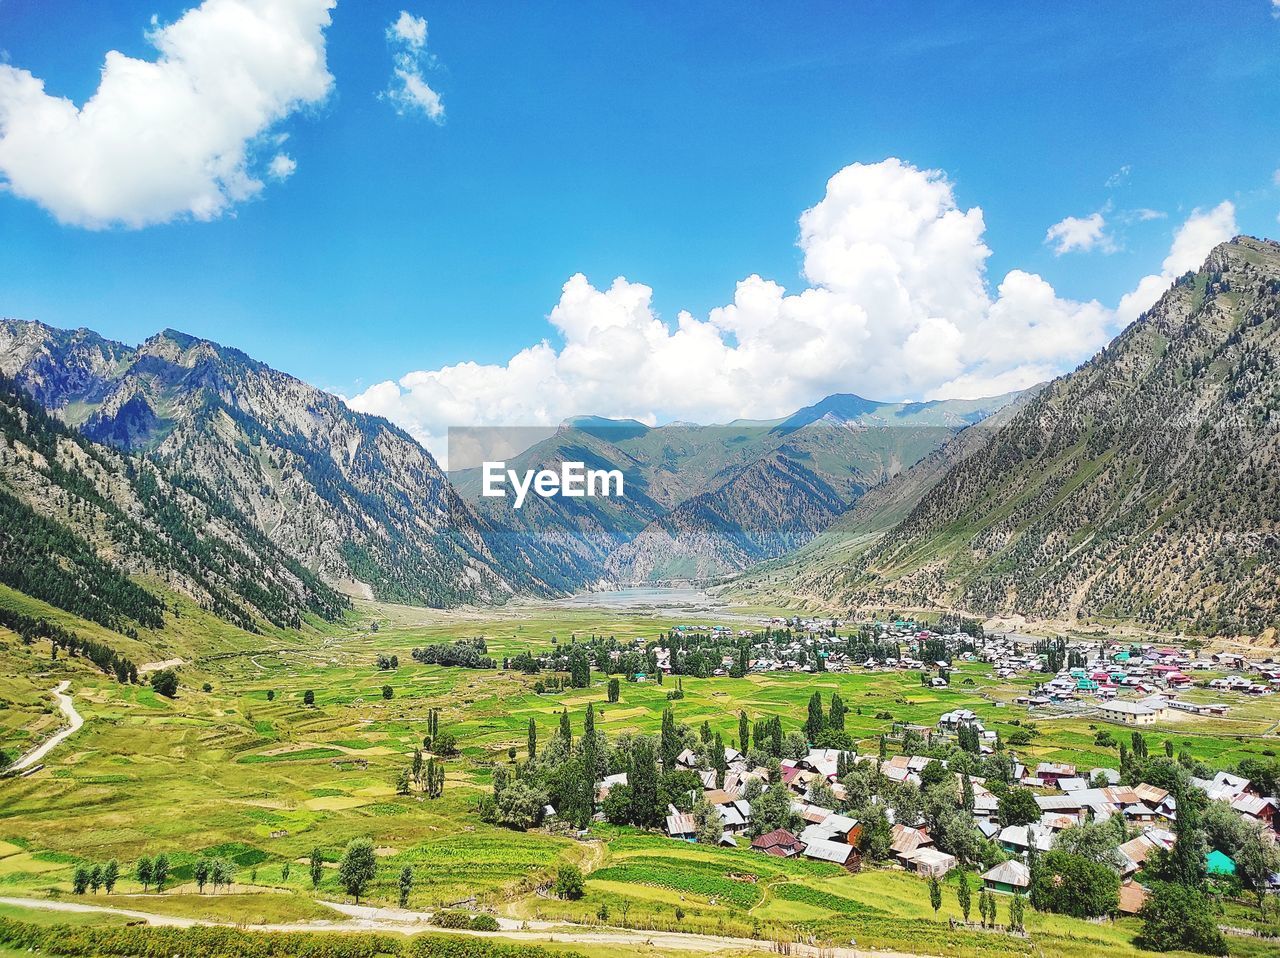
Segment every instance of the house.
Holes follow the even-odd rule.
[[[982,875],[982,879],[986,888],[990,890],[1011,893],[1020,893],[1029,887],[1030,881],[1030,872],[1027,866],[1015,859],[997,865]]]
[[[1060,779],[1076,777],[1076,769],[1074,765],[1063,763],[1042,762],[1037,766],[1035,777],[1039,778],[1047,785],[1056,785]]]
[[[1122,701],[1112,701],[1098,704],[1098,708],[1105,720],[1128,725],[1151,725],[1164,716],[1163,709],[1159,712],[1147,706],[1132,702]]]
[[[1222,852],[1216,849],[1209,852],[1206,856],[1206,864],[1209,875],[1228,876],[1236,875],[1236,865],[1234,860]]]
[[[1026,853],[1033,841],[1037,850],[1046,852],[1052,850],[1054,834],[1040,825],[1028,825],[1008,826],[1001,830],[997,838],[998,842],[1006,851],[1019,854]]]
[[[927,830],[923,828],[914,828],[895,823],[892,827],[892,838],[891,849],[895,857],[903,864],[920,849],[932,846],[933,842]]]
[[[1137,872],[1157,849],[1168,848],[1167,844],[1159,839],[1156,832],[1148,832],[1120,845],[1118,850],[1123,857],[1122,874],[1127,876]]]
[[[1274,829],[1277,823],[1276,812],[1276,800],[1269,797],[1259,797],[1246,794],[1242,794],[1230,803],[1232,808],[1242,815],[1270,829]]]
[[[1142,886],[1133,882],[1128,882],[1120,886],[1118,911],[1123,914],[1136,915],[1140,912],[1148,897],[1146,889]]]
[[[942,878],[957,865],[957,860],[954,856],[929,848],[922,848],[912,854],[908,860],[908,867],[924,877],[934,876]]]
[[[669,806],[671,813],[666,816],[666,829],[669,837],[693,842],[696,838],[696,824],[692,815],[674,809],[674,806]]]
[[[776,857],[791,857],[804,852],[806,845],[790,832],[784,829],[777,829],[751,840],[751,849]]]
[[[861,857],[853,846],[820,838],[807,843],[801,855],[809,858],[841,865],[850,871],[858,871],[861,866]]]

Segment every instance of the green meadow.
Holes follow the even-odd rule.
[[[245,636],[191,609],[171,644],[145,635],[131,654],[183,658],[180,692],[172,701],[143,686],[123,687],[76,662],[50,661],[46,643],[27,648],[0,630],[0,733],[10,753],[50,734],[61,722],[47,689],[68,678],[85,724],[32,775],[0,781],[0,896],[71,899],[75,866],[118,859],[125,874],[114,892],[82,900],[169,915],[259,925],[340,917],[324,903],[344,900],[335,864],[348,840],[368,836],[376,846],[380,869],[367,899],[374,904],[395,904],[397,875],[406,864],[415,870],[411,909],[457,906],[519,919],[700,933],[772,941],[803,939],[934,955],[1133,955],[1134,920],[1098,924],[1027,912],[1029,938],[950,929],[948,920],[959,915],[952,876],[940,914],[932,914],[925,883],[897,869],[851,874],[830,865],[685,844],[628,829],[598,826],[583,840],[539,830],[521,833],[481,823],[473,810],[497,766],[523,756],[530,717],[549,738],[564,707],[578,729],[588,704],[596,706],[597,726],[609,734],[656,731],[669,703],[682,724],[711,726],[736,743],[738,710],[754,718],[778,715],[788,730],[801,727],[810,694],[838,692],[850,708],[845,727],[870,751],[893,721],[931,726],[945,710],[970,707],[1007,740],[1017,729],[1032,731],[1031,744],[1016,751],[1024,762],[1068,761],[1086,768],[1117,763],[1116,750],[1095,746],[1095,727],[1084,720],[1034,717],[1013,702],[1034,680],[996,681],[982,664],[959,665],[948,690],[925,689],[915,673],[770,674],[683,681],[684,699],[668,703],[670,683],[623,683],[618,704],[606,702],[606,677],[594,674],[591,688],[535,695],[531,675],[418,665],[410,656],[414,646],[483,635],[494,658],[594,634],[649,639],[682,619],[664,615],[533,606],[454,614],[363,604],[344,623],[295,634]],[[1182,718],[1147,733],[1220,767],[1276,748],[1276,707],[1233,697],[1228,719]],[[457,738],[460,754],[448,760],[443,799],[397,795],[395,781],[423,736],[431,709]],[[192,867],[204,855],[233,861],[236,881],[224,894],[196,893]],[[585,897],[567,902],[538,893],[564,860],[577,863],[587,876]],[[173,865],[164,894],[144,893],[132,875],[137,859],[164,852]],[[313,890],[306,862],[315,847],[327,858],[322,882]],[[1233,955],[1262,954],[1255,941],[1232,937]],[[398,670],[378,671],[377,655],[398,655]],[[25,909],[5,909],[0,916],[49,920]]]

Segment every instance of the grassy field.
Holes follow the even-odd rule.
[[[564,706],[579,727],[588,702],[596,704],[598,727],[609,733],[658,730],[668,687],[624,682],[619,704],[607,704],[604,680],[554,696],[533,694],[533,678],[497,671],[469,671],[418,665],[409,655],[414,645],[484,634],[495,657],[592,634],[651,638],[677,620],[660,615],[529,606],[481,613],[445,613],[361,605],[345,623],[296,635],[245,636],[191,610],[168,655],[185,659],[177,699],[159,698],[147,686],[123,687],[70,661],[49,662],[47,644],[25,649],[0,630],[0,721],[9,746],[50,734],[59,722],[47,689],[67,677],[87,724],[29,777],[0,781],[0,895],[69,897],[75,865],[118,858],[126,872],[110,902],[133,909],[251,924],[303,921],[334,915],[320,901],[343,899],[333,864],[351,837],[371,836],[382,865],[369,900],[394,904],[396,875],[406,863],[416,871],[412,908],[465,904],[517,918],[596,923],[603,905],[613,925],[769,938],[804,937],[938,955],[991,954],[1131,955],[1134,922],[1095,924],[1028,913],[1031,939],[951,930],[946,921],[958,913],[953,891],[935,919],[924,883],[898,870],[849,875],[832,866],[691,845],[604,826],[584,842],[543,832],[517,833],[480,823],[473,806],[512,745],[523,755],[530,716],[549,737]],[[1012,700],[1033,681],[995,682],[984,665],[962,665],[947,690],[923,689],[914,673],[772,674],[684,681],[685,699],[673,704],[679,721],[694,727],[705,720],[734,742],[739,708],[754,718],[778,714],[787,729],[799,728],[811,693],[838,691],[850,709],[846,727],[870,750],[892,719],[927,725],[957,706],[972,708],[1007,738],[1029,718]],[[1218,766],[1275,749],[1276,705],[1241,700],[1227,719],[1182,719],[1148,732]],[[422,736],[432,707],[458,739],[462,754],[448,763],[445,795],[438,802],[396,795],[394,781]],[[1021,758],[1115,766],[1117,752],[1094,745],[1094,727],[1084,719],[1033,719],[1036,734]],[[565,859],[588,871],[587,895],[575,903],[540,897],[534,890]],[[191,867],[204,854],[233,860],[237,881],[228,895],[195,894]],[[144,894],[131,875],[137,858],[164,852],[174,865],[166,894]],[[317,846],[330,861],[319,889],[312,890],[305,861]],[[143,636],[130,654],[163,656],[163,637]],[[398,654],[399,670],[378,672],[377,654]],[[1233,954],[1258,954],[1245,939],[1232,939]],[[315,692],[315,708],[302,705],[307,690]]]

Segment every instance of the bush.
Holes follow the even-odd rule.
[[[472,927],[472,918],[468,913],[460,911],[442,911],[436,911],[432,917],[432,923],[439,927],[449,929],[468,929]]]
[[[485,914],[478,914],[471,920],[471,929],[475,931],[494,932],[500,930],[499,922],[493,916]]]

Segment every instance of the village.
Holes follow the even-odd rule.
[[[763,855],[809,858],[859,871],[868,856],[867,807],[888,823],[888,845],[874,864],[906,870],[928,880],[976,864],[986,890],[1025,895],[1032,882],[1032,859],[1060,847],[1070,830],[1106,824],[1113,839],[1106,859],[1119,880],[1118,913],[1137,914],[1149,896],[1140,875],[1150,861],[1174,848],[1179,802],[1165,769],[1156,769],[1159,785],[1141,780],[1142,768],[1122,738],[1120,767],[1088,767],[1045,761],[1026,763],[968,708],[945,711],[931,727],[896,722],[882,738],[879,756],[807,743],[803,753],[765,760],[758,748],[725,746],[718,761],[713,748],[684,748],[676,759],[676,770],[694,775],[701,786],[686,802],[668,804],[663,828],[672,840],[749,848]],[[714,676],[767,672],[917,671],[929,689],[947,690],[956,661],[990,666],[993,679],[1051,675],[1012,700],[1032,718],[1084,717],[1135,729],[1114,734],[1131,737],[1133,754],[1147,758],[1143,728],[1163,724],[1174,711],[1211,718],[1228,714],[1230,704],[1182,699],[1203,672],[1217,676],[1197,684],[1229,695],[1271,695],[1280,687],[1280,667],[1229,653],[1205,654],[1165,645],[1037,640],[922,628],[909,621],[862,624],[853,636],[841,637],[837,620],[771,620],[760,630],[687,625],[643,646],[654,679],[678,676],[683,654],[724,646]],[[1270,790],[1239,775],[1199,766],[1182,775],[1206,802],[1220,804],[1266,847],[1277,847],[1277,800]],[[982,846],[933,833],[918,797],[930,785],[950,791]],[[1210,876],[1234,881],[1237,864],[1226,850],[1209,847],[1203,864]],[[786,827],[770,827],[780,820],[775,801],[762,822],[758,803],[781,786],[787,790]],[[594,798],[604,808],[613,789],[629,785],[626,771],[604,777]],[[850,774],[870,784],[870,801],[852,796]],[[1263,890],[1280,888],[1280,867],[1262,877]],[[607,665],[625,663],[628,650],[613,650]],[[998,780],[976,773],[988,767],[1001,769]],[[1021,796],[1021,812],[1010,813],[1014,792]],[[639,673],[631,681],[651,681],[651,674]]]

